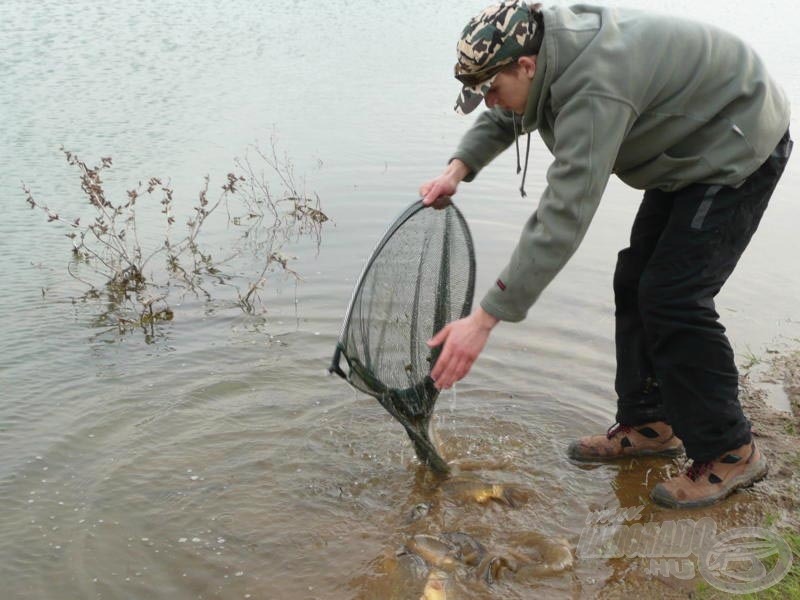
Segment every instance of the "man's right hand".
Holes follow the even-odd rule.
[[[428,206],[435,203],[436,200],[442,197],[448,197],[455,194],[459,183],[469,174],[470,170],[460,159],[454,159],[448,165],[443,173],[434,179],[425,183],[420,187],[419,192],[422,197],[424,205]]]

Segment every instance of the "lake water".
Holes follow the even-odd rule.
[[[452,78],[455,42],[463,24],[485,4],[471,0],[387,2],[150,2],[105,3],[4,0],[0,6],[0,97],[3,219],[0,223],[0,507],[0,578],[6,598],[419,598],[421,583],[392,571],[394,553],[414,533],[462,530],[499,549],[522,530],[576,544],[588,510],[636,505],[663,471],[661,462],[579,469],[563,456],[570,438],[606,428],[613,420],[613,269],[617,250],[624,247],[640,194],[613,179],[583,246],[522,323],[500,325],[468,378],[438,400],[437,423],[447,456],[508,463],[479,473],[482,480],[528,486],[536,498],[515,509],[449,499],[417,466],[404,432],[377,404],[325,374],[349,297],[364,260],[390,220],[414,199],[419,184],[439,173],[469,121],[451,111],[459,88]],[[188,209],[209,174],[214,191],[251,144],[269,145],[272,136],[328,214],[319,249],[307,240],[284,248],[303,281],[272,274],[256,314],[245,314],[224,296],[208,302],[191,296],[173,302],[174,318],[149,338],[137,330],[121,336],[97,323],[98,303],[72,302],[81,289],[67,272],[71,249],[63,230],[26,206],[21,181],[41,200],[72,215],[83,211],[79,181],[58,150],[61,145],[91,162],[113,156],[106,189],[118,195],[154,174],[171,179],[177,205]],[[796,264],[800,162],[791,162],[757,235],[717,302],[741,363],[772,349],[795,347],[800,336],[800,277]],[[527,199],[518,197],[513,152],[506,153],[456,196],[475,237],[478,266],[477,300],[498,275],[542,189],[550,155],[534,138]],[[670,10],[729,28],[755,45],[797,106],[800,94],[799,8],[786,0],[745,5],[677,0]],[[457,583],[465,597],[593,596],[621,572],[619,564],[578,564],[562,576],[489,585],[465,580]],[[716,511],[722,522],[748,507],[754,496],[741,493]],[[433,505],[429,517],[408,525],[407,510],[422,501]],[[209,232],[213,247],[224,248],[231,230],[221,226]],[[632,4],[655,9],[662,4],[649,0]],[[659,520],[674,513],[650,507]]]

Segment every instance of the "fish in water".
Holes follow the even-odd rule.
[[[461,565],[470,566],[477,566],[485,558],[486,550],[482,544],[466,533],[456,532],[451,532],[438,535],[420,534],[413,536],[406,545],[405,551],[418,555],[428,564],[441,570],[453,570]]]
[[[509,554],[520,562],[516,571],[518,578],[528,576],[536,578],[558,574],[572,567],[574,562],[573,554],[567,540],[558,538],[553,539],[536,532],[522,532],[515,535],[509,541],[513,543],[513,548],[509,549]],[[526,551],[533,550],[533,555]]]
[[[415,579],[421,579],[429,574],[429,569],[427,564],[421,556],[404,551],[400,551],[396,557],[397,565],[403,569]]]
[[[505,554],[493,555],[487,555],[476,570],[477,576],[483,579],[490,586],[500,579],[504,570],[513,573],[516,580],[523,581],[527,578],[538,578],[560,574],[573,566],[573,559],[571,551],[565,540],[547,540],[542,537],[537,543],[536,549],[538,556],[534,557],[515,549],[508,549]]]
[[[530,491],[521,486],[512,484],[491,484],[476,479],[464,477],[454,477],[444,481],[439,487],[446,496],[461,501],[474,501],[484,505],[490,502],[495,502],[514,508],[524,503],[529,499]]]
[[[506,571],[512,574],[516,580],[522,580],[556,575],[573,567],[573,557],[568,541],[561,539],[552,539],[536,532],[520,532],[512,536],[503,547],[490,551],[472,536],[462,532],[449,532],[436,535],[418,534],[411,537],[403,548],[397,552],[397,559],[414,565],[417,575],[428,576],[421,600],[446,598],[452,575],[469,575],[490,585],[496,583]]]
[[[441,569],[454,570],[459,562],[457,550],[454,546],[438,536],[424,534],[420,534],[412,537],[406,546],[406,551],[421,557],[427,564]]]
[[[420,600],[447,600],[448,596],[449,580],[449,575],[443,571],[434,570],[429,574]]]
[[[512,559],[505,556],[487,556],[477,569],[479,575],[487,584],[492,585],[500,578],[503,570],[508,570],[515,573],[519,565]]]
[[[503,570],[516,571],[518,567],[517,561],[507,556],[491,555],[483,545],[470,535],[462,532],[450,532],[437,535],[420,534],[413,537],[398,555],[411,555],[421,559],[432,568],[428,580],[431,592],[430,596],[423,595],[423,598],[440,598],[434,594],[445,593],[448,574],[468,567],[473,575],[489,584],[498,580]]]
[[[431,509],[431,504],[423,502],[424,503],[419,503],[413,506],[408,512],[404,522],[407,525],[418,521],[428,515]]]

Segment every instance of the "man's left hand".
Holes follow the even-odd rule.
[[[483,349],[491,331],[499,320],[479,307],[471,315],[451,323],[446,326],[427,342],[430,347],[434,347],[444,344],[442,351],[437,360],[431,375],[437,389],[448,389],[455,383],[467,375],[472,365]]]

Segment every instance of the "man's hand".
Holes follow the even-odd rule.
[[[447,389],[466,375],[484,347],[491,331],[499,320],[478,307],[472,314],[465,318],[450,323],[437,333],[432,339],[427,342],[430,347],[434,347],[444,344],[431,375],[437,389]]]
[[[458,185],[470,171],[466,164],[458,159],[454,159],[449,164],[443,173],[434,179],[425,183],[420,187],[419,192],[423,199],[423,204],[427,206],[433,204],[435,208],[443,208],[435,203],[439,198],[451,196],[455,194]]]

